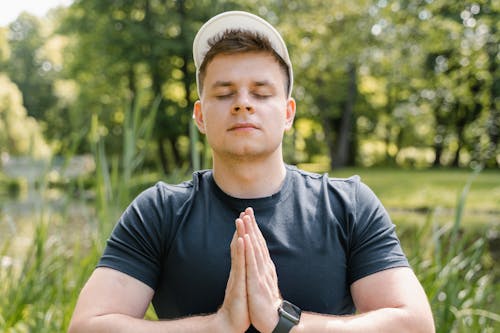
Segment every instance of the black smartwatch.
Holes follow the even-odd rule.
[[[274,329],[272,333],[288,333],[293,327],[299,323],[301,315],[301,309],[295,305],[287,301],[283,300],[278,310],[279,317],[279,321],[277,325]]]

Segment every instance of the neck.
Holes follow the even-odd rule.
[[[214,178],[218,186],[227,194],[237,198],[246,199],[259,198],[272,195],[279,191],[286,175],[285,165],[280,154],[278,158],[265,159],[265,161],[252,159],[254,160],[233,159],[229,160],[214,155],[213,162],[213,172]]]

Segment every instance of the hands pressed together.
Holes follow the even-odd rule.
[[[237,332],[245,332],[251,324],[260,332],[267,333],[273,331],[279,319],[277,310],[282,300],[279,291],[275,266],[270,256],[266,243],[258,226],[252,208],[248,208],[235,220],[236,230],[230,245],[231,255],[231,268],[223,303],[217,314],[221,319],[224,331]]]

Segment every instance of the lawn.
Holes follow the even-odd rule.
[[[467,182],[473,175],[472,171],[464,169],[434,169],[418,170],[379,168],[348,168],[328,173],[333,177],[347,177],[354,174],[361,176],[362,181],[372,188],[390,213],[396,224],[420,223],[426,220],[426,213],[433,209],[435,213],[435,218],[442,223],[450,222],[453,218],[458,198]],[[500,170],[484,170],[474,178],[466,199],[465,211],[463,221],[464,225],[477,226],[483,226],[500,225]]]

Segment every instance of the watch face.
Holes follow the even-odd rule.
[[[281,313],[283,317],[285,317],[296,324],[300,321],[301,312],[300,308],[291,303],[287,301],[283,301],[281,307]]]

